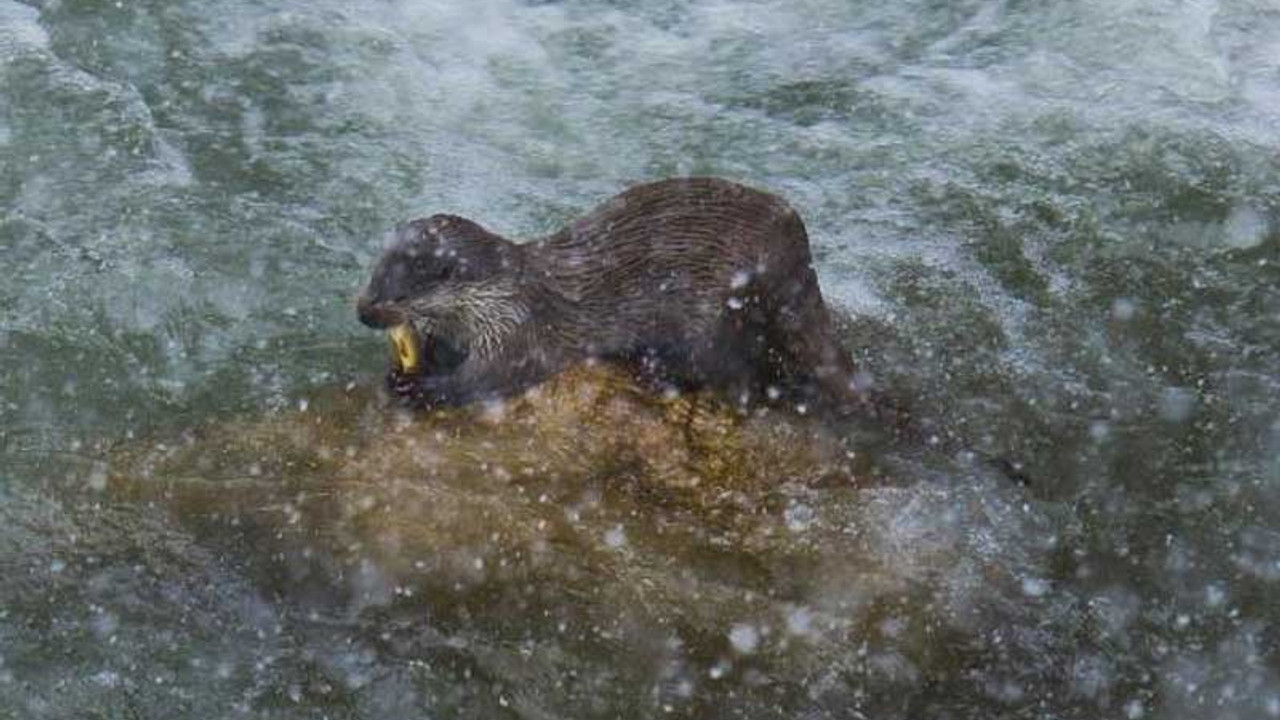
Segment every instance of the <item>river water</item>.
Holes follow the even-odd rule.
[[[867,3],[859,0],[427,1],[333,2],[0,0],[0,718],[221,717],[1280,718],[1280,88],[1280,6],[1272,0]],[[723,175],[785,195],[806,218],[825,295],[843,318],[845,341],[883,386],[970,447],[1023,463],[1027,487],[957,456],[877,441],[790,414],[711,431],[703,446],[670,429],[670,411],[634,396],[600,415],[534,404],[499,416],[406,419],[377,398],[387,341],[356,324],[351,300],[393,223],[442,210],[468,215],[509,236],[539,236],[634,182],[685,173]],[[833,480],[827,471],[843,455],[873,458]]]

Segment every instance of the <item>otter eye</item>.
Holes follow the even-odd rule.
[[[378,296],[383,299],[394,298],[398,300],[406,295],[406,285],[409,278],[409,269],[399,262],[394,262],[385,266],[385,270],[378,284]]]
[[[451,262],[442,262],[434,258],[422,258],[415,262],[414,273],[418,281],[437,282],[449,279],[453,276],[454,270]]]

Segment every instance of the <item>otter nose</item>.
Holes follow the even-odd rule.
[[[402,313],[395,308],[367,294],[363,294],[357,299],[356,306],[357,312],[360,322],[371,328],[382,329],[401,324],[402,320]]]

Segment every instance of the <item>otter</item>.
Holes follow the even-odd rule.
[[[580,362],[619,362],[662,389],[717,389],[740,403],[791,400],[803,406],[824,407],[845,416],[861,409],[879,417],[890,408],[867,388],[848,351],[837,341],[831,315],[818,286],[805,226],[798,213],[779,196],[716,178],[669,179],[630,188],[553,234],[525,243],[513,242],[468,219],[444,213],[400,225],[357,302],[359,319],[370,327],[391,330],[399,351],[387,378],[391,391],[409,404],[425,408],[513,396]]]

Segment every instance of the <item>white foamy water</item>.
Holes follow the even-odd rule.
[[[8,0],[0,5],[0,62],[11,62],[23,54],[45,49],[48,43],[48,36],[38,23],[38,11],[30,7]]]

